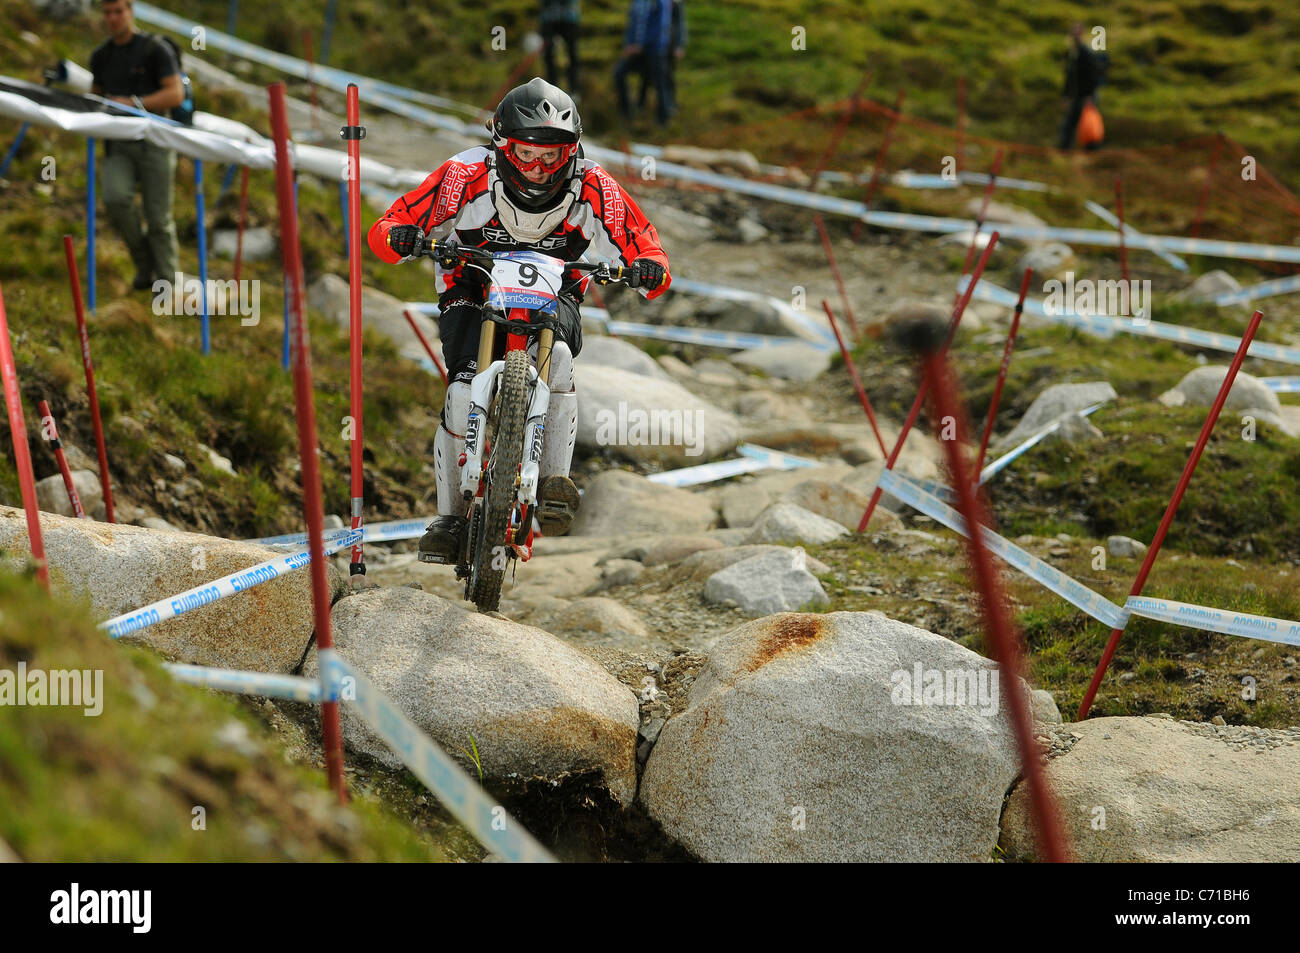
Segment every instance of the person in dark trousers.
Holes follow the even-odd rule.
[[[1074,23],[1069,34],[1069,51],[1066,59],[1061,107],[1065,110],[1058,136],[1058,149],[1069,149],[1073,146],[1080,117],[1085,104],[1090,100],[1097,106],[1097,90],[1100,83],[1100,65],[1097,58],[1083,41],[1084,29],[1082,23]]]
[[[625,119],[631,120],[634,114],[630,97],[628,76],[639,71],[655,89],[657,100],[656,118],[661,126],[667,123],[674,109],[668,64],[671,51],[672,0],[632,0],[629,8],[624,49],[614,69],[614,77],[620,109]]]
[[[157,278],[173,281],[178,268],[178,245],[172,210],[176,152],[144,141],[106,140],[102,172],[102,195],[109,221],[127,246],[136,270],[132,286],[136,290],[149,289]],[[136,30],[131,0],[102,0],[102,14],[109,37],[91,56],[92,92],[140,110],[163,114],[183,103],[184,93],[177,59],[165,40]],[[145,228],[133,199],[138,188],[141,195]]]
[[[677,61],[684,57],[687,40],[687,30],[684,6],[684,0],[672,0],[672,8],[670,34],[670,44],[671,54],[666,61],[668,73],[668,87],[672,105],[669,111],[675,115],[677,108],[675,73]],[[651,83],[650,77],[643,73],[639,99],[639,105],[641,109],[645,108]]]
[[[541,0],[541,36],[543,40],[543,51],[547,80],[553,84],[560,83],[556,62],[556,39],[564,40],[567,59],[568,89],[575,101],[579,100],[579,74],[578,39],[580,24],[580,0]]]

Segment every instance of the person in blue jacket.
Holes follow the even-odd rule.
[[[639,70],[655,91],[657,99],[656,118],[661,126],[667,123],[674,109],[669,59],[673,54],[673,0],[632,0],[629,7],[624,49],[614,69],[614,78],[621,112],[626,119],[633,119],[633,109],[628,87],[628,75]]]

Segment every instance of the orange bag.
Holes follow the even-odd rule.
[[[1076,132],[1076,139],[1079,147],[1086,149],[1100,144],[1104,139],[1104,125],[1101,113],[1092,102],[1088,101],[1084,105],[1081,113]]]

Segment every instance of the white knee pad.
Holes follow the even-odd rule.
[[[573,359],[568,345],[561,341],[555,340],[551,354],[549,384],[552,392],[568,392],[573,390]],[[536,360],[536,346],[534,342],[532,356]]]
[[[467,421],[470,399],[470,384],[458,381],[449,385],[444,406],[445,424],[439,426],[435,438],[435,469],[439,515],[463,515],[465,510],[460,489],[460,470],[459,459],[465,444],[463,435]]]
[[[462,440],[466,428],[471,399],[471,386],[469,382],[463,381],[453,381],[447,388],[442,417],[444,426],[450,433]]]

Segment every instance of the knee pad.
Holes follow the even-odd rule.
[[[567,344],[557,339],[554,343],[551,354],[549,384],[554,399],[555,394],[573,392],[573,361],[571,351]]]
[[[471,399],[471,388],[469,382],[456,380],[448,385],[441,417],[443,427],[453,436],[463,441],[464,433],[466,428]]]

